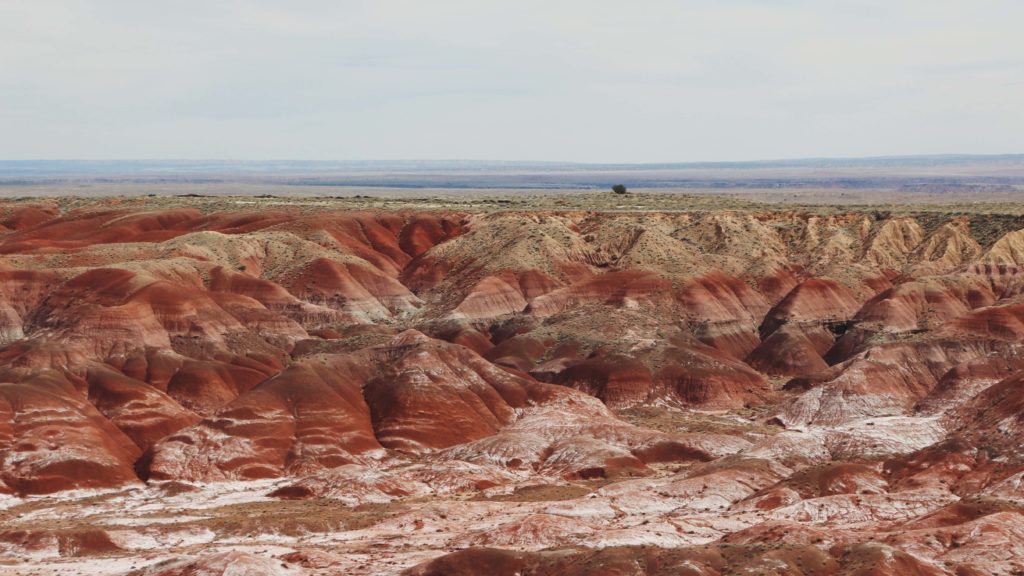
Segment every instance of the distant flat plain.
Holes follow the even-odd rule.
[[[1024,209],[1024,155],[999,156],[922,156],[881,158],[784,160],[780,161],[670,164],[588,164],[525,162],[434,161],[269,162],[206,161],[0,161],[0,196],[8,199],[34,197],[149,197],[161,199],[175,197],[239,198],[239,204],[249,197],[264,204],[303,204],[312,200],[356,207],[418,207],[425,208],[657,210],[722,209],[784,204],[791,207],[877,207],[898,210],[913,206],[928,210],[1017,213]],[[619,197],[608,192],[612,184],[627,185],[631,194]]]

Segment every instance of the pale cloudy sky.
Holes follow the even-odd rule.
[[[652,162],[910,154],[1024,152],[1024,2],[1017,0],[506,0],[230,1],[0,0],[0,158],[476,159]]]

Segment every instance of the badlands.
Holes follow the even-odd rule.
[[[512,199],[448,205],[442,203],[164,197],[6,200],[0,212],[0,574],[128,574],[142,576],[314,574],[505,575],[1024,575],[1024,220],[1015,204],[982,210],[771,205],[673,197],[664,208],[595,192],[604,204],[549,198],[542,210]]]

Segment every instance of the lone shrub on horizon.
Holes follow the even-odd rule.
[[[619,195],[625,194],[627,193],[627,189],[625,185],[621,184],[617,184],[612,186],[612,191],[616,194],[621,194]]]

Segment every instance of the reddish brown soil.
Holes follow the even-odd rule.
[[[54,202],[9,201],[0,212],[0,549],[21,574],[21,563],[39,563],[41,574],[85,569],[96,556],[138,574],[272,574],[674,574],[933,575],[1013,574],[1024,568],[1024,232],[958,215],[729,210],[655,213],[407,210],[211,209],[207,204],[141,208],[100,200],[69,210]]]

